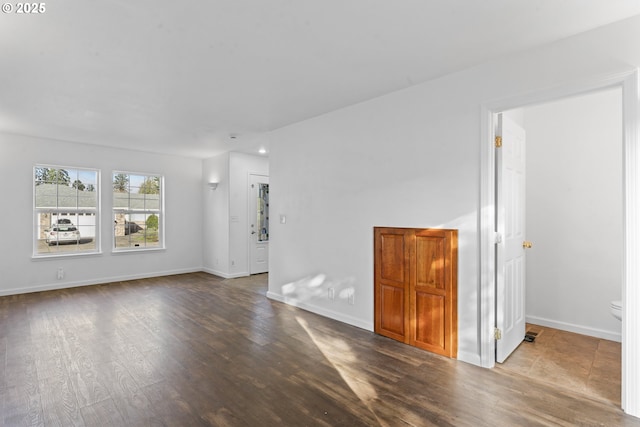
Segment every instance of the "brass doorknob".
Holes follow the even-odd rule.
[[[532,242],[528,241],[524,241],[522,245],[524,249],[528,249],[532,248]]]

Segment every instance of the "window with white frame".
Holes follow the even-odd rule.
[[[99,208],[99,171],[94,169],[45,165],[35,165],[34,173],[34,256],[47,256],[66,255],[98,252]]]
[[[113,194],[113,204],[114,250],[160,249],[164,247],[163,231],[163,203],[162,199],[163,187],[163,177],[159,175],[150,175],[116,171],[112,174]]]

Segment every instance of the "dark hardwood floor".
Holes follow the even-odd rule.
[[[0,421],[6,426],[438,426],[534,426],[539,425],[640,426],[640,419],[627,416],[611,403],[502,370],[488,370],[432,354],[398,342],[267,299],[265,274],[243,279],[225,280],[203,273],[188,274],[0,298]]]

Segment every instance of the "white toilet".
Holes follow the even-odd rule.
[[[619,320],[622,320],[622,305],[621,301],[611,301],[610,306],[610,310],[612,315]]]

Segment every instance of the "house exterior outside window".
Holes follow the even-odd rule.
[[[99,171],[94,169],[46,165],[35,165],[34,170],[34,206],[33,257],[43,257],[99,253]]]
[[[132,251],[148,249],[163,249],[164,245],[163,182],[163,177],[159,175],[154,175],[116,171],[112,174],[113,196],[113,220],[114,234],[113,245],[114,251]]]

